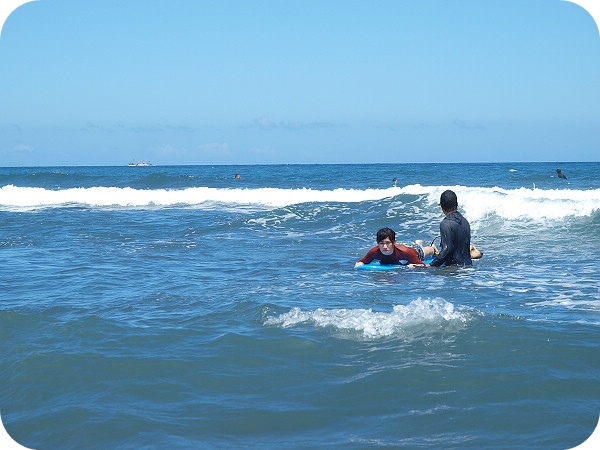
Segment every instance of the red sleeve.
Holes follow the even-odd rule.
[[[375,258],[375,254],[379,251],[379,247],[377,246],[369,250],[365,256],[358,261],[361,262],[365,264],[368,264],[372,262]]]

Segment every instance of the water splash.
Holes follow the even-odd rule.
[[[355,332],[366,338],[379,338],[398,334],[411,335],[418,329],[419,333],[423,332],[423,327],[430,331],[437,331],[445,325],[463,325],[469,320],[469,313],[455,310],[454,305],[440,298],[432,299],[422,299],[418,298],[407,305],[395,305],[390,313],[372,311],[371,309],[329,309],[319,308],[313,311],[305,311],[297,307],[293,308],[288,312],[275,317],[270,317],[265,321],[265,325],[286,328],[304,324],[312,325],[318,328],[331,328],[341,331]]]

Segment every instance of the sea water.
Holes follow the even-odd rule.
[[[567,449],[581,444],[592,434],[600,415],[600,269],[597,263],[600,238],[600,163],[516,163],[512,164],[408,164],[1,168],[0,173],[0,413],[6,431],[21,445],[34,449],[249,448],[346,448]],[[459,209],[472,225],[472,241],[485,255],[470,268],[402,269],[390,272],[354,271],[353,264],[373,246],[378,228],[394,228],[399,241],[435,240],[443,215],[437,202],[447,187],[458,193]],[[561,168],[569,179],[558,179],[555,168]]]

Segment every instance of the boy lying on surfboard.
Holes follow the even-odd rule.
[[[386,227],[378,230],[376,238],[377,240],[377,245],[369,250],[365,256],[355,263],[355,267],[371,263],[374,260],[378,260],[381,265],[408,265],[408,267],[427,267],[423,260],[427,259],[428,257],[438,253],[438,250],[434,244],[427,246],[423,245],[423,240],[417,240],[409,244],[397,243],[395,233],[392,229]],[[471,243],[470,248],[471,259],[476,259],[481,258],[483,253],[478,250]]]

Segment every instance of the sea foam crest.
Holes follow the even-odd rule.
[[[567,217],[575,217],[590,216],[596,212],[600,211],[600,189],[590,190],[556,189],[547,190],[531,188],[505,189],[496,187],[490,188],[463,188],[457,187],[456,190],[459,201],[460,208],[464,209],[470,221],[475,222],[481,220],[490,215],[496,215],[508,220],[519,219],[533,220],[560,219]]]
[[[526,188],[506,189],[498,187],[435,186],[430,187],[417,185],[413,185],[403,188],[403,192],[418,195],[426,195],[429,203],[438,206],[441,193],[446,189],[450,189],[456,192],[459,204],[459,210],[464,213],[472,224],[494,215],[507,220],[531,220],[562,219],[566,217],[590,216],[600,210],[600,189],[585,190],[569,189],[546,189]]]
[[[144,190],[129,188],[105,187],[73,188],[61,190],[51,190],[35,187],[17,187],[11,184],[0,188],[0,206],[26,208],[37,208],[75,205],[137,207],[154,206],[199,205],[207,202],[218,203],[279,207],[310,202],[357,202],[382,199],[399,194],[399,188],[377,189],[348,189],[340,188],[331,190],[264,188],[244,189],[197,187],[175,190],[162,189],[152,190]]]
[[[39,187],[18,187],[10,184],[0,188],[0,209],[32,209],[54,207],[85,206],[96,207],[168,207],[172,206],[195,207],[207,204],[247,205],[260,207],[275,208],[304,203],[356,203],[366,201],[377,201],[402,195],[421,196],[425,207],[438,208],[440,194],[446,189],[453,189],[458,195],[459,207],[473,224],[491,215],[496,215],[505,219],[558,219],[570,216],[589,216],[600,210],[600,189],[590,190],[560,189],[551,190],[520,188],[513,189],[455,186],[424,186],[417,184],[403,187],[393,187],[382,189],[340,189],[322,190],[303,188],[293,189],[271,188],[222,188],[196,187],[181,189],[142,189],[110,187],[73,188],[58,190],[51,190]]]
[[[439,330],[440,325],[446,324],[463,325],[468,319],[468,313],[456,311],[453,304],[440,298],[432,299],[423,299],[419,298],[406,305],[396,305],[390,313],[376,312],[369,309],[327,309],[319,308],[313,311],[304,311],[296,306],[288,312],[275,317],[270,317],[265,321],[265,325],[285,328],[301,324],[307,324],[321,328],[333,328],[340,331],[356,332],[367,338],[376,338],[405,333],[415,329],[424,326],[432,331]]]

